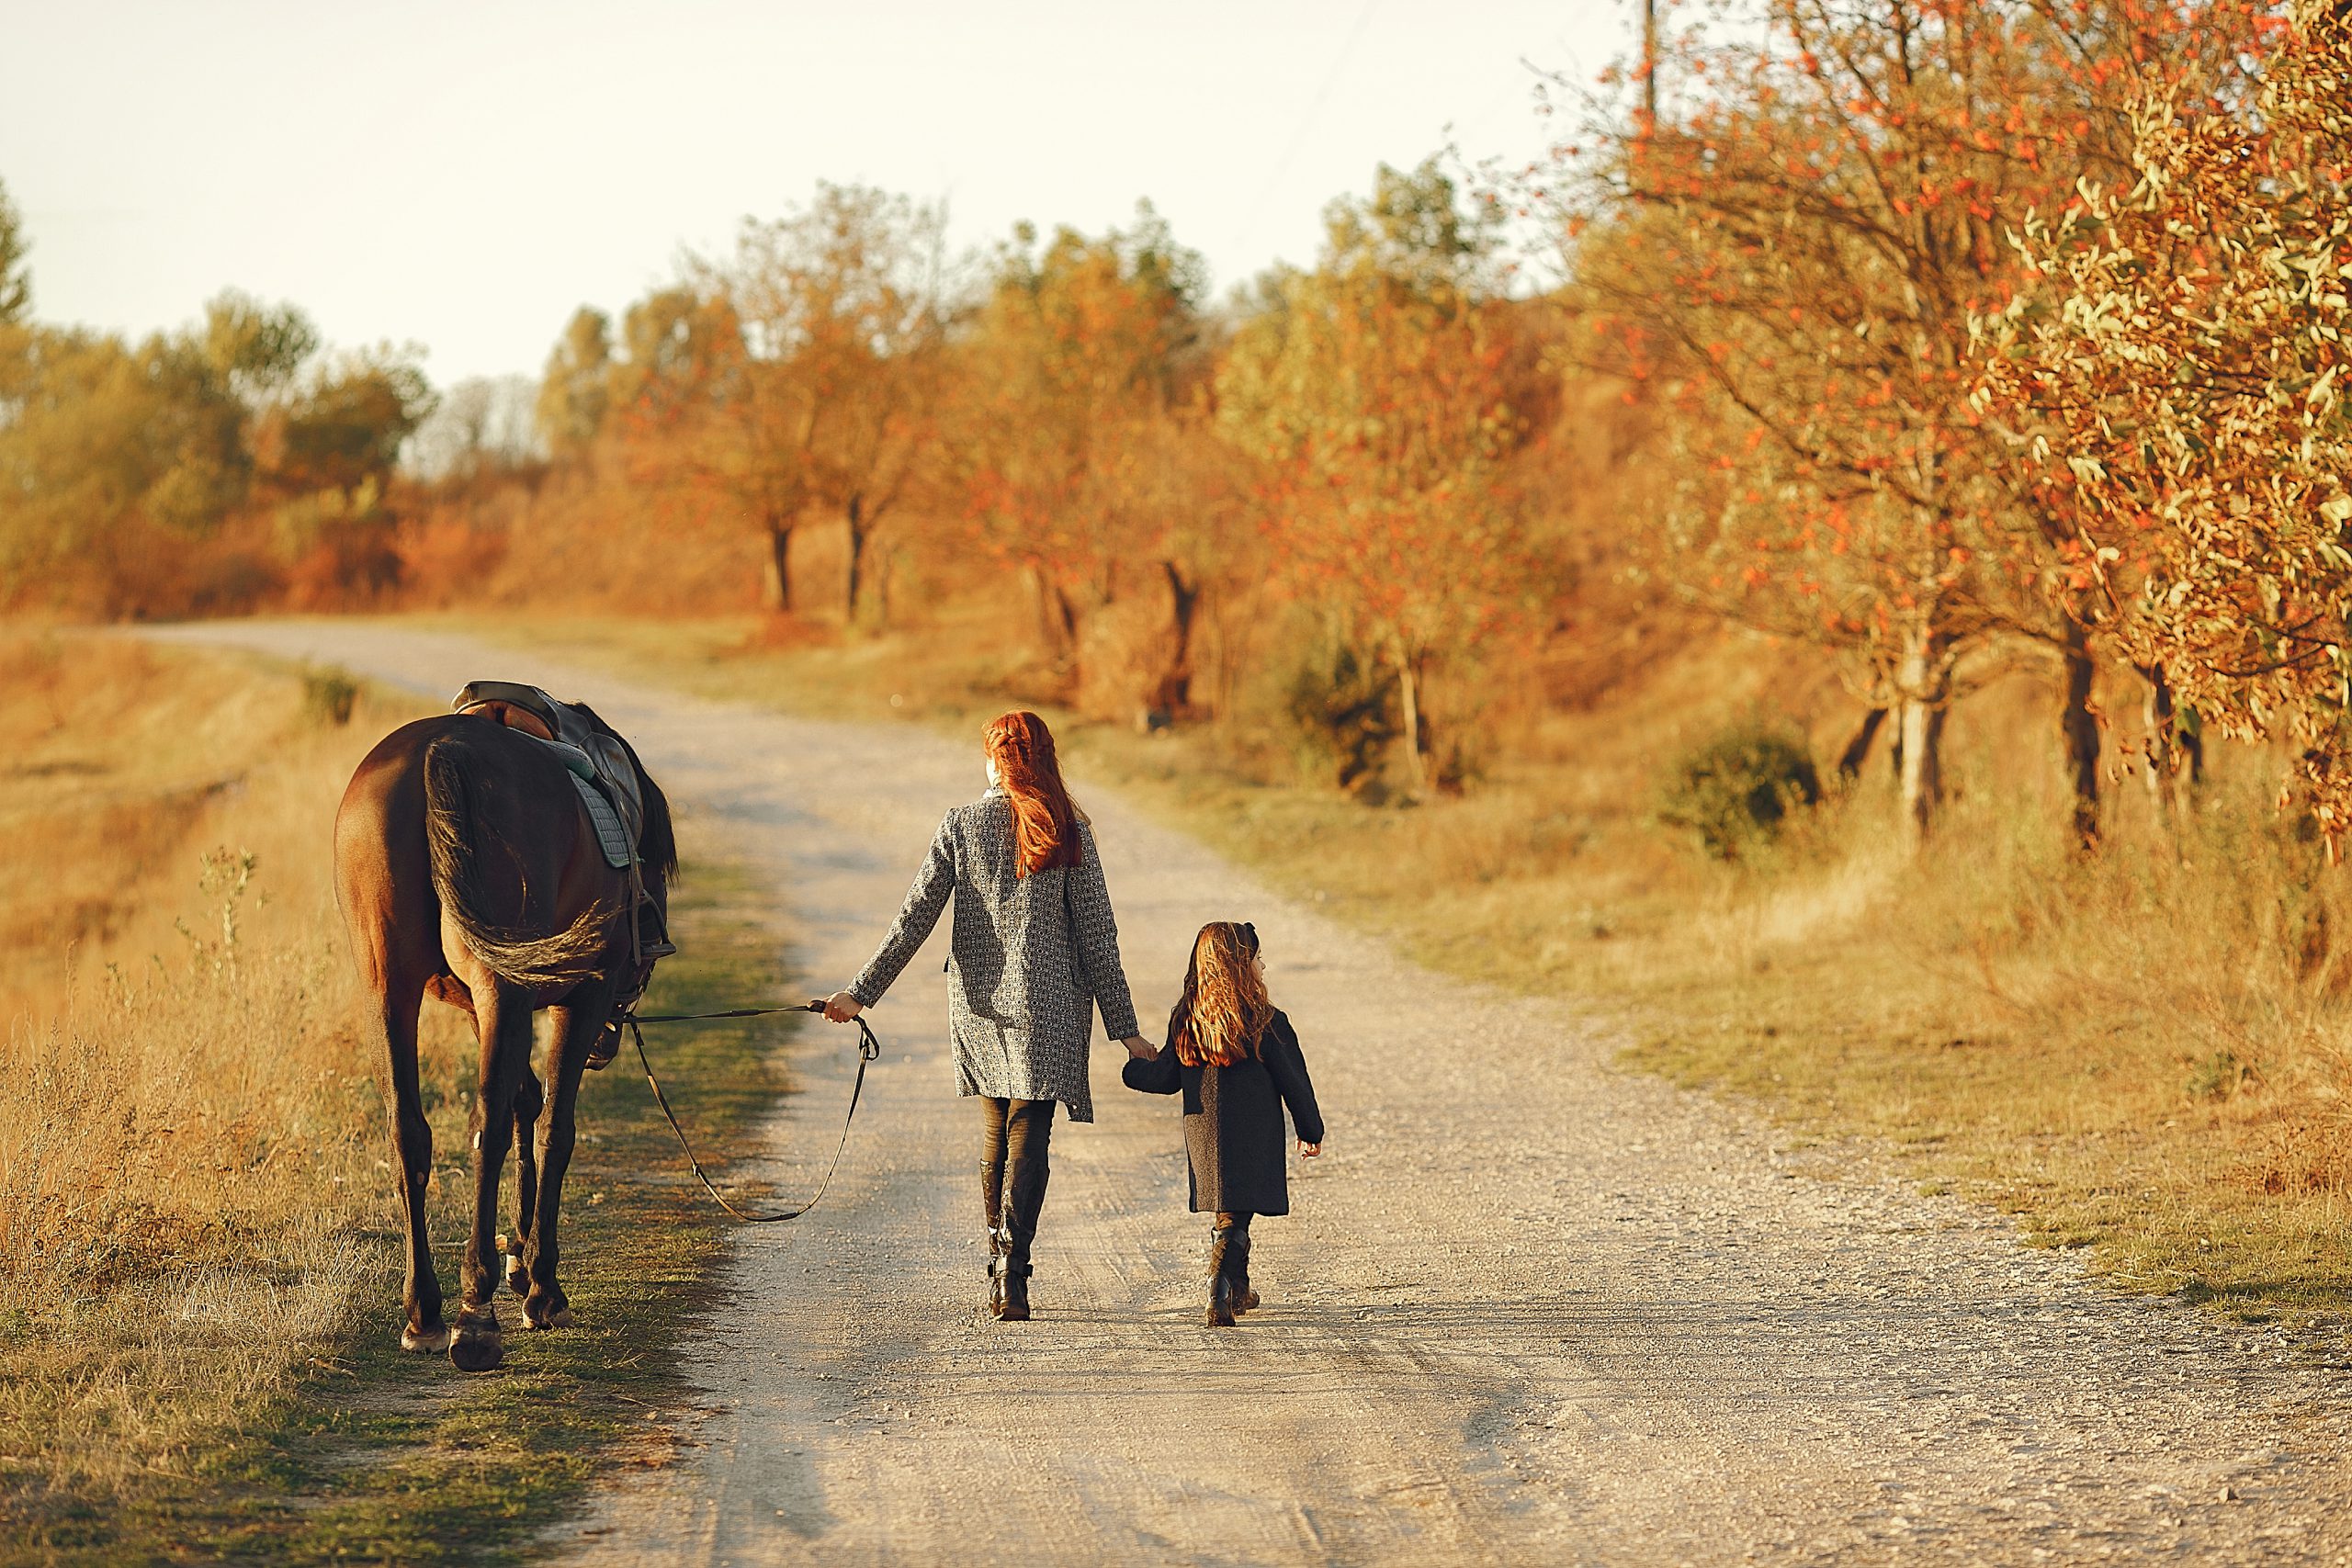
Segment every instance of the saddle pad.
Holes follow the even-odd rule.
[[[612,869],[627,869],[634,861],[634,845],[617,813],[601,791],[586,780],[574,773],[570,776],[594,827],[604,857]]]

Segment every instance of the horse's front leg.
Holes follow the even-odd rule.
[[[528,1291],[526,1253],[537,1207],[537,1173],[535,1130],[545,1103],[542,1085],[526,1060],[515,1092],[513,1119],[517,1182],[514,1229],[511,1236],[499,1239],[503,1257],[506,1285],[518,1296]]]
[[[611,980],[599,980],[585,985],[552,1010],[548,1098],[541,1135],[538,1204],[532,1224],[529,1261],[529,1289],[525,1304],[526,1321],[534,1328],[568,1327],[573,1321],[566,1295],[557,1280],[560,1262],[559,1221],[562,1186],[575,1142],[577,1096],[587,1055],[610,1015],[616,987]]]
[[[503,1339],[493,1306],[498,1281],[494,1246],[497,1203],[504,1162],[513,1139],[514,1100],[522,1075],[527,1070],[531,1039],[531,1007],[528,993],[506,982],[484,977],[484,983],[468,982],[474,994],[481,1063],[472,1117],[476,1199],[469,1239],[461,1259],[462,1303],[449,1351],[453,1363],[465,1371],[487,1371],[503,1360]]]

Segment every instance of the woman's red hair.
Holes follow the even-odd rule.
[[[1081,818],[1060,776],[1054,739],[1044,720],[1034,713],[1020,709],[999,716],[986,727],[984,739],[987,755],[997,765],[999,783],[1009,797],[1013,812],[1019,876],[1057,866],[1070,867],[1080,863],[1080,844],[1076,827]]]

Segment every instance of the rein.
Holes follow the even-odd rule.
[[[748,1224],[795,1220],[814,1209],[826,1193],[840,1161],[860,1098],[867,1066],[880,1055],[879,1042],[862,1016],[854,1021],[859,1028],[858,1063],[840,1137],[829,1166],[814,1194],[806,1202],[789,1210],[761,1213],[740,1211],[718,1189],[705,1171],[651,1068],[639,1025],[752,1018],[795,1012],[822,1013],[825,1002],[813,1000],[804,1005],[735,1010],[700,1014],[639,1015],[626,1012],[616,1021],[628,1028],[650,1089],[698,1180],[712,1199],[732,1218]]]

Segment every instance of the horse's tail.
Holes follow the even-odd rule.
[[[476,835],[478,817],[467,762],[472,750],[458,738],[444,735],[428,744],[424,760],[426,826],[434,887],[443,908],[462,934],[468,949],[498,976],[514,985],[533,988],[583,980],[601,968],[615,908],[603,900],[589,905],[564,929],[545,934],[497,924],[482,913],[485,891]]]

